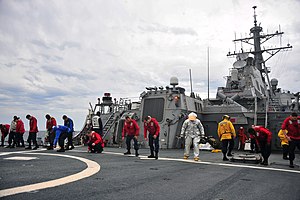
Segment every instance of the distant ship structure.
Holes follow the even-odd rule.
[[[230,70],[230,74],[226,78],[226,85],[223,87],[218,87],[216,98],[202,99],[191,92],[190,96],[185,94],[185,89],[179,86],[179,80],[175,77],[171,77],[170,82],[170,86],[162,87],[146,87],[146,91],[141,93],[139,102],[133,102],[129,99],[123,99],[117,100],[112,98],[110,93],[105,93],[101,102],[100,97],[94,107],[90,103],[90,108],[81,132],[73,138],[79,142],[83,135],[85,135],[91,127],[91,121],[93,116],[99,111],[103,124],[104,140],[106,140],[106,145],[113,146],[122,146],[121,134],[125,118],[128,115],[137,121],[141,129],[141,136],[143,129],[143,121],[144,117],[149,115],[155,117],[159,123],[161,128],[160,137],[160,148],[181,148],[183,144],[179,137],[182,124],[190,112],[196,112],[203,125],[207,138],[217,138],[217,126],[223,115],[226,114],[230,115],[232,122],[236,129],[242,126],[247,129],[252,125],[265,125],[273,134],[277,134],[284,119],[294,111],[299,112],[299,92],[293,94],[289,91],[285,92],[278,88],[278,80],[269,78],[270,69],[266,67],[266,63],[269,59],[282,50],[292,49],[291,45],[271,49],[261,48],[261,44],[275,36],[281,36],[284,32],[278,31],[272,34],[262,34],[262,28],[257,23],[255,10],[257,6],[254,6],[254,26],[250,30],[251,36],[247,38],[235,39],[234,42],[239,42],[253,45],[253,50],[237,52],[228,52],[227,56],[235,56],[236,60]],[[279,139],[273,136],[272,149],[280,149],[280,144]],[[140,146],[147,146],[147,142],[144,141],[143,137],[139,137]],[[264,60],[263,53],[267,53],[269,57]]]

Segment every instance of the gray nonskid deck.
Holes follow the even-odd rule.
[[[148,159],[149,149],[140,149],[140,157],[121,155],[126,150],[117,148],[106,148],[103,154],[90,154],[86,152],[86,147],[78,147],[74,150],[66,152],[63,155],[71,155],[95,161],[101,166],[101,171],[89,177],[70,183],[49,188],[3,197],[3,199],[46,199],[62,197],[66,199],[160,199],[286,199],[296,199],[300,196],[298,187],[300,183],[299,154],[296,155],[296,169],[289,169],[287,160],[282,160],[282,155],[278,153],[270,155],[270,166],[263,167],[258,164],[252,164],[225,162],[221,161],[222,155],[218,153],[212,153],[208,151],[200,151],[201,162],[193,162],[192,157],[192,152],[189,160],[182,160],[183,150],[161,150],[158,160]],[[58,154],[54,151],[31,151],[33,154],[23,154],[23,150],[17,149],[12,150],[1,148],[1,177],[1,190],[60,178],[80,172],[86,168],[86,164],[75,159],[46,155],[47,153]],[[22,160],[8,160],[4,158],[15,157],[36,157],[36,159],[26,161]],[[4,155],[3,153],[20,151],[22,152]]]

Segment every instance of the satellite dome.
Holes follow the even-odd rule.
[[[170,85],[174,86],[178,85],[178,78],[176,77],[171,77],[170,80]]]
[[[277,86],[278,84],[278,80],[274,78],[272,79],[271,80],[271,85],[273,86]]]

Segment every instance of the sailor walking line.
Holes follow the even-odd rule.
[[[96,162],[80,157],[75,156],[58,154],[42,153],[36,153],[12,152],[15,153],[25,154],[32,155],[41,155],[56,156],[65,157],[69,158],[76,159],[83,162],[87,165],[87,168],[82,171],[78,173],[61,178],[49,181],[33,184],[17,187],[6,189],[0,190],[0,198],[3,197],[17,194],[21,193],[30,192],[43,189],[54,187],[77,181],[91,176],[99,172],[101,168],[101,166]],[[9,155],[7,154],[0,154],[0,156],[3,155]]]

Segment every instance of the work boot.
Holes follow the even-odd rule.
[[[266,161],[264,161],[259,164],[267,166],[268,164],[268,162]]]
[[[228,151],[227,156],[233,156],[230,151],[229,153]]]
[[[70,149],[71,150],[75,148],[73,145],[72,145]]]
[[[283,156],[284,161],[285,160],[289,160],[289,158],[287,156]]]
[[[130,155],[131,153],[129,149],[128,151],[123,154],[125,155]]]
[[[152,150],[151,153],[148,157],[149,158],[156,158],[154,156],[154,152]]]
[[[65,150],[66,149],[62,148],[58,150],[56,151],[58,152],[65,152]]]
[[[138,151],[137,149],[135,152],[135,156],[138,157],[139,156]]]
[[[155,158],[157,161],[158,157],[158,152],[155,152]]]
[[[32,149],[31,146],[27,146],[29,147],[24,148],[29,150],[30,149],[31,150]]]
[[[53,146],[49,146],[48,148],[47,146],[47,150],[53,150],[54,149]]]
[[[4,148],[10,148],[12,146],[10,145],[9,145]]]
[[[199,157],[194,157],[194,161],[199,161]]]
[[[31,150],[36,150],[40,147],[36,146]]]
[[[183,159],[188,159],[189,156],[184,155]]]
[[[293,161],[290,161],[290,165],[289,166],[290,168],[294,168],[294,166]]]
[[[229,160],[225,155],[223,158],[223,161],[229,161]]]

